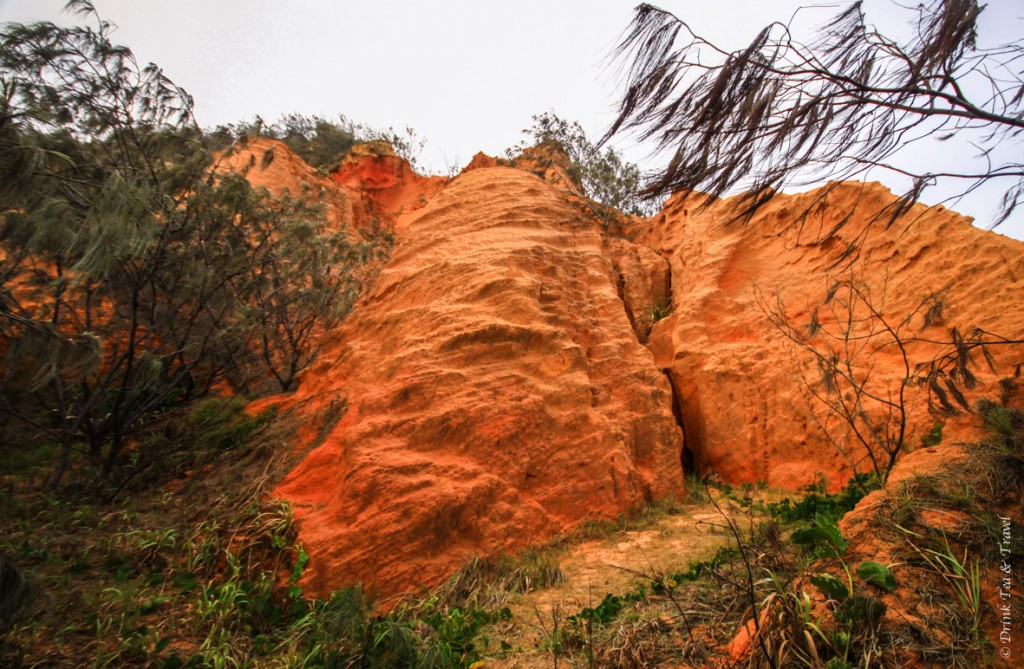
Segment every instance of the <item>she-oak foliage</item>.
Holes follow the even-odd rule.
[[[251,187],[242,175],[220,173],[193,118],[191,98],[152,64],[141,68],[127,48],[110,43],[111,24],[102,21],[89,1],[73,0],[67,5],[93,24],[67,28],[48,23],[5,25],[0,36],[0,356],[0,430],[60,444],[61,456],[50,483],[58,486],[71,454],[78,449],[109,475],[132,438],[152,426],[166,411],[198,397],[225,379],[242,390],[270,377],[289,391],[299,370],[316,356],[314,331],[344,318],[360,287],[352,271],[369,257],[370,246],[350,244],[344,233],[325,231],[322,211],[308,199],[275,198]]]
[[[568,122],[551,111],[532,116],[533,125],[523,131],[529,138],[529,142],[523,142],[506,150],[506,156],[513,161],[524,155],[530,145],[551,145],[564,153],[567,160],[566,178],[560,185],[569,193],[579,198],[607,230],[617,211],[634,216],[652,216],[657,210],[657,204],[640,196],[641,175],[638,166],[627,161],[612,147],[603,147],[590,141],[579,122]],[[530,157],[536,161],[541,156],[535,153]]]
[[[685,20],[650,4],[639,5],[633,22],[616,52],[626,66],[626,91],[619,105],[619,115],[606,137],[629,129],[672,155],[667,167],[654,176],[643,193],[652,196],[695,190],[719,196],[739,188],[746,193],[741,218],[752,213],[785,185],[862,177],[874,167],[908,176],[913,184],[897,206],[881,213],[891,222],[904,213],[926,188],[940,181],[959,182],[961,192],[969,192],[988,182],[1001,184],[1004,193],[995,225],[1005,220],[1024,200],[1024,166],[1015,156],[1003,157],[996,150],[1000,143],[1019,143],[1024,125],[1024,73],[1019,69],[1024,49],[1023,40],[982,48],[977,38],[978,19],[985,7],[975,0],[930,0],[902,8],[912,16],[913,35],[902,41],[878,32],[866,19],[862,1],[849,4],[808,43],[799,42],[784,23],[767,25],[746,48],[729,53],[693,32]],[[973,146],[988,162],[987,169],[913,170],[902,161],[899,152],[909,144],[928,138]]]
[[[868,21],[862,1],[853,2],[836,14],[808,44],[798,40],[786,24],[774,23],[764,28],[747,47],[729,53],[695,33],[683,19],[650,4],[640,5],[615,54],[624,61],[626,83],[617,118],[605,138],[629,130],[672,155],[666,167],[651,178],[642,194],[652,196],[694,191],[719,196],[743,189],[735,219],[746,220],[784,186],[860,177],[877,168],[911,177],[912,186],[904,196],[872,215],[888,224],[905,214],[926,188],[940,181],[959,183],[964,194],[990,182],[1002,185],[1004,194],[995,223],[1003,222],[1024,200],[1024,164],[1007,146],[1019,147],[1024,127],[1024,39],[987,47],[978,38],[978,21],[985,7],[975,0],[929,0],[916,4],[891,3],[909,16],[910,34],[904,40],[882,34]],[[926,386],[931,411],[945,417],[971,407],[965,392],[978,384],[971,367],[981,355],[993,373],[998,369],[989,347],[1018,347],[1022,340],[973,328],[965,333],[952,326],[947,342],[919,339],[910,329],[912,319],[925,327],[941,323],[942,291],[924,296],[915,310],[903,315],[886,314],[884,293],[872,295],[869,285],[854,269],[858,243],[849,243],[834,266],[850,270],[850,276],[834,282],[808,324],[794,324],[781,303],[760,302],[763,312],[780,332],[806,354],[819,379],[805,379],[814,418],[842,455],[851,456],[851,446],[866,456],[853,467],[868,465],[883,481],[904,450],[908,413],[906,393],[909,384]],[[901,150],[922,139],[972,146],[987,160],[987,169],[914,170],[906,167]],[[896,355],[901,379],[891,384],[872,374],[878,353],[884,350]],[[932,359],[913,361],[907,347],[917,340],[945,347]],[[818,310],[831,316],[825,328],[818,320]],[[851,217],[847,216],[825,235],[835,234]],[[824,194],[802,213],[805,217],[823,198]]]

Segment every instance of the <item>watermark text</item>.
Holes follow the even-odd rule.
[[[1012,526],[1010,518],[997,515],[1000,526],[999,552],[1000,556],[999,567],[1000,571],[998,593],[999,599],[996,607],[999,615],[998,654],[1002,659],[1009,659],[1012,654],[1014,597],[1014,579],[1012,559]]]

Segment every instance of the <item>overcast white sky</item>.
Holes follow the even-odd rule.
[[[93,0],[102,17],[120,26],[113,39],[132,48],[140,62],[154,62],[195,97],[197,120],[206,127],[260,116],[270,122],[289,112],[333,116],[339,113],[374,126],[412,127],[429,141],[419,161],[438,172],[455,163],[464,164],[479,150],[494,155],[519,142],[533,115],[551,109],[567,120],[579,120],[591,136],[599,136],[610,122],[618,90],[613,72],[605,66],[608,53],[630,21],[636,0],[520,0],[499,3],[480,0],[153,0]],[[664,0],[658,3],[688,21],[695,30],[728,48],[741,48],[771,20],[786,20],[808,0]],[[64,0],[0,0],[0,21],[50,20],[67,23],[77,20],[63,13]],[[1014,40],[1024,32],[1019,0],[991,0],[990,24]],[[954,207],[987,223],[997,194],[991,193]],[[800,11],[805,25],[816,25],[826,20],[843,2]],[[648,164],[645,152],[623,140],[616,143],[634,160]],[[1024,239],[1024,219],[1000,228],[999,232]]]

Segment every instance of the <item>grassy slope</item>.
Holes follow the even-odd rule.
[[[872,494],[872,511],[843,524],[848,547],[820,559],[788,540],[791,533],[823,512],[840,517],[860,496],[811,495],[800,502],[766,502],[765,492],[719,488],[708,499],[691,480],[697,499],[658,505],[618,523],[590,525],[554,544],[511,558],[473,561],[438,589],[404,601],[383,616],[357,587],[337,592],[329,602],[305,600],[295,582],[307,559],[295,537],[288,507],[267,498],[268,485],[286,469],[287,433],[281,420],[269,427],[226,403],[207,405],[182,418],[178,436],[192,441],[178,465],[192,468],[167,481],[140,482],[106,504],[81,485],[71,485],[59,494],[40,493],[32,457],[9,464],[3,483],[0,553],[24,570],[37,592],[31,604],[7,622],[0,643],[1,666],[297,667],[394,666],[603,666],[712,665],[731,655],[755,666],[857,666],[867,661],[883,666],[979,666],[993,657],[996,619],[991,591],[999,565],[1000,516],[1019,512],[1024,416],[990,405],[984,411],[992,437],[968,448],[971,455]],[[805,576],[814,572],[844,579],[848,569],[855,594],[884,602],[887,614],[860,620],[843,617],[843,601],[827,599]],[[871,558],[891,566],[897,587],[891,593],[861,581],[854,568]],[[746,641],[756,609],[763,631]]]

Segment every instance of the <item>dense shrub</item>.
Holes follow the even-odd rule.
[[[275,197],[251,187],[243,175],[215,174],[206,138],[192,119],[192,99],[153,65],[140,68],[127,48],[110,43],[111,25],[99,19],[90,3],[76,0],[69,5],[87,17],[88,25],[65,28],[48,23],[7,25],[0,37],[0,319],[0,426],[11,436],[4,445],[28,441],[58,443],[61,452],[50,483],[58,485],[72,453],[80,450],[108,476],[130,443],[169,411],[202,396],[230,375],[258,366],[284,390],[292,388],[296,373],[317,354],[313,331],[343,318],[360,288],[351,271],[370,255],[365,245],[352,245],[344,234],[325,230],[322,210],[305,200]]]

